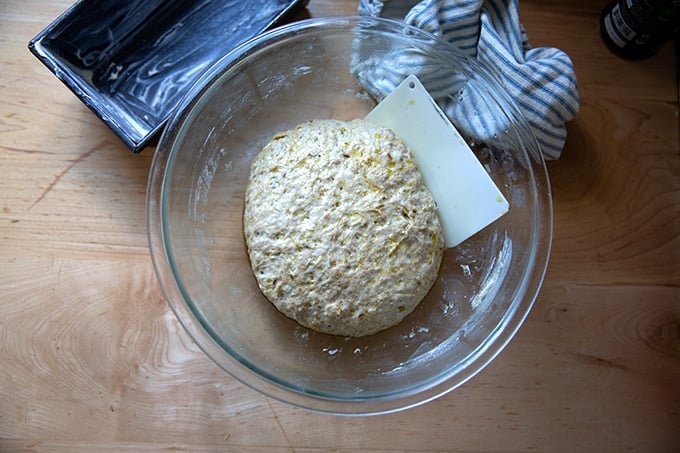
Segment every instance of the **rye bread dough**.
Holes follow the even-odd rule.
[[[267,144],[254,160],[245,196],[244,232],[251,265],[261,291],[281,312],[305,326],[321,332],[346,336],[369,335],[397,324],[419,304],[436,280],[445,245],[435,203],[409,150],[393,132],[365,121],[315,120],[278,134]]]

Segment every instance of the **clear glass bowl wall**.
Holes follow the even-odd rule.
[[[344,414],[369,414],[393,411],[422,403],[460,386],[493,359],[516,332],[531,308],[540,287],[549,255],[552,221],[549,185],[543,160],[523,118],[490,69],[462,56],[451,46],[422,31],[386,19],[348,18],[312,19],[274,30],[245,44],[216,64],[194,87],[169,122],[154,157],[148,191],[149,238],[154,265],[168,302],[192,338],[216,363],[244,383],[272,397],[314,410]],[[478,108],[493,112],[510,125],[493,147],[470,139],[473,149],[510,202],[511,212],[466,242],[446,252],[436,284],[421,305],[398,326],[365,338],[343,338],[316,333],[283,316],[261,295],[249,265],[242,230],[244,192],[253,158],[275,133],[315,118],[351,119],[364,116],[378,101],[360,84],[351,69],[359,42],[363,60],[378,65],[390,65],[389,56],[400,49],[425,55],[430,63],[440,65],[466,79],[466,90],[475,90],[486,101]]]

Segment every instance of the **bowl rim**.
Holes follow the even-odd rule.
[[[533,240],[528,267],[534,269],[521,283],[509,308],[484,342],[468,354],[455,368],[455,373],[451,370],[399,393],[396,399],[394,394],[344,399],[305,392],[258,372],[238,358],[228,354],[208,332],[184,299],[183,291],[174,276],[164,223],[165,208],[163,200],[167,187],[165,175],[171,170],[174,138],[181,131],[184,121],[191,116],[192,106],[221,74],[256,50],[265,47],[283,37],[312,31],[362,25],[400,30],[416,38],[435,42],[468,61],[473,59],[464,56],[452,45],[436,35],[396,20],[363,16],[335,16],[306,19],[272,29],[243,43],[220,59],[205,72],[191,88],[177,106],[164,129],[152,161],[147,185],[146,202],[147,235],[154,270],[165,298],[183,328],[202,351],[225,371],[240,382],[264,395],[295,406],[318,412],[340,415],[372,415],[390,413],[422,405],[459,387],[474,377],[492,361],[506,347],[524,322],[535,302],[545,277],[552,245],[553,216],[551,189],[546,166],[535,137],[528,126],[524,132],[534,140],[525,151],[529,160],[528,170],[531,175],[538,201],[534,206],[535,218],[542,220],[533,226]],[[480,68],[484,76],[500,84],[500,79],[494,69],[474,59],[475,69]],[[503,103],[528,124],[513,100],[503,93],[497,93]]]

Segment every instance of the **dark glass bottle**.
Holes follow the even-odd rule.
[[[669,40],[680,31],[680,0],[617,0],[610,3],[603,9],[600,19],[600,34],[605,45],[614,53],[623,58],[634,60],[647,58],[655,54],[665,42]]]

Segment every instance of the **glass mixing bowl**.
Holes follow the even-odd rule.
[[[454,47],[425,32],[394,21],[373,18],[337,17],[304,21],[270,31],[244,44],[219,61],[191,90],[171,118],[163,134],[152,163],[147,202],[150,247],[155,269],[165,296],[180,322],[205,353],[235,378],[268,396],[313,410],[341,414],[377,414],[420,405],[461,385],[488,364],[510,340],[526,317],[539,291],[549,256],[552,225],[551,197],[545,165],[525,120],[490,68],[463,56]],[[510,212],[456,248],[446,250],[436,284],[415,311],[394,327],[368,337],[346,338],[313,332],[282,315],[260,292],[248,261],[242,227],[244,193],[252,160],[275,133],[315,118],[349,119],[364,116],[382,95],[364,82],[369,75],[378,86],[383,77],[394,77],[393,64],[396,55],[417,55],[421,62],[463,81],[464,93],[475,93],[480,110],[508,124],[504,131],[485,142],[467,130],[470,145],[511,204]],[[451,119],[464,132],[470,125]]]

